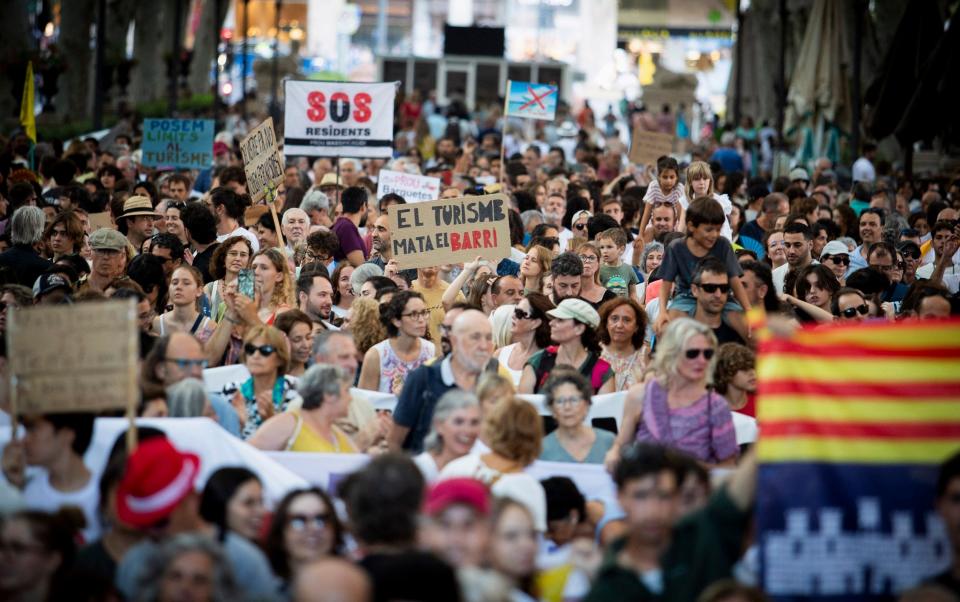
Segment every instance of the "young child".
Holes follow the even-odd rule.
[[[740,277],[744,274],[728,240],[720,240],[720,230],[725,218],[722,207],[711,197],[701,197],[694,200],[686,210],[686,238],[674,240],[668,247],[659,269],[662,282],[658,297],[660,310],[653,329],[659,334],[670,319],[693,315],[696,309],[696,301],[690,289],[693,276],[700,261],[709,254],[722,261],[726,267],[734,297],[739,304],[728,300],[723,310],[723,320],[746,341],[750,337],[744,313],[751,308]],[[677,289],[676,296],[668,303],[675,284]]]
[[[721,236],[732,242],[732,231],[729,221],[729,216],[733,207],[732,203],[727,195],[717,193],[714,188],[713,176],[709,164],[702,161],[694,161],[688,167],[686,173],[686,198],[693,199],[704,197],[710,197],[719,202],[724,211],[725,219],[720,232]]]
[[[659,158],[657,162],[657,179],[651,182],[643,199],[644,206],[639,228],[641,234],[645,232],[654,207],[662,204],[666,204],[672,207],[677,218],[676,222],[678,229],[684,222],[684,213],[688,205],[688,201],[683,188],[679,183],[679,166],[676,160],[669,156],[665,155]]]
[[[624,264],[621,259],[627,243],[626,233],[620,228],[611,228],[600,233],[596,237],[596,241],[599,247],[601,257],[600,278],[601,284],[610,291],[622,297],[636,298],[636,285],[640,282],[632,266]]]

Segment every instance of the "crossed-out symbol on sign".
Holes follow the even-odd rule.
[[[522,111],[535,104],[539,105],[540,109],[546,110],[546,108],[542,101],[551,95],[556,91],[556,88],[551,87],[546,90],[542,95],[538,96],[532,86],[527,86],[529,94],[532,96],[532,100],[527,101],[526,103],[520,106],[518,110]]]

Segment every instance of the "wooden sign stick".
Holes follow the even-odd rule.
[[[279,244],[279,248],[284,249],[286,245],[284,239],[275,205],[276,190],[274,187],[268,186],[266,189],[267,200],[272,216],[273,221]]]

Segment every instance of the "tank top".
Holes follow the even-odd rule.
[[[358,453],[357,449],[349,437],[342,432],[337,426],[331,424],[331,430],[334,436],[335,441],[331,442],[317,433],[304,421],[299,411],[292,411],[296,418],[296,426],[293,434],[287,444],[287,451],[326,453]]]
[[[211,319],[200,312],[197,317],[189,332],[193,334],[200,343],[205,343],[213,333],[212,329],[208,327]],[[164,337],[165,333],[164,314],[159,315],[159,335]]]
[[[410,362],[406,362],[401,359],[390,344],[390,339],[383,340],[372,347],[377,350],[380,361],[380,376],[378,392],[389,393],[399,396],[405,381],[410,373],[435,355],[435,347],[433,343],[420,337],[420,348],[418,356]]]

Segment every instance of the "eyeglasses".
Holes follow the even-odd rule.
[[[685,350],[685,357],[691,360],[695,359],[702,354],[704,358],[709,361],[714,356],[715,350],[711,348],[693,348]]]
[[[579,255],[579,259],[584,263],[589,263],[599,261],[597,257],[593,255]]]
[[[430,314],[430,310],[421,310],[419,311],[415,311],[403,314],[400,315],[403,317],[409,317],[415,320],[424,320],[428,318]]]
[[[867,315],[869,311],[869,308],[867,304],[862,304],[856,307],[851,307],[844,309],[840,311],[840,315],[848,319],[854,318],[858,313],[861,315]]]
[[[709,283],[705,284],[698,284],[699,287],[708,294],[712,294],[718,292],[718,291],[725,294],[729,292],[730,286],[729,284],[712,284]]]
[[[519,308],[515,308],[514,313],[515,318],[519,320],[534,319],[534,315],[532,313],[528,313]]]
[[[252,355],[256,352],[258,352],[264,357],[268,357],[273,354],[276,350],[275,346],[269,345],[265,345],[257,346],[250,343],[244,345],[244,350],[247,355]]]
[[[331,517],[330,513],[323,513],[314,515],[291,515],[288,520],[288,525],[296,531],[302,531],[306,530],[308,526],[318,529],[323,529]]]
[[[201,369],[206,369],[208,366],[208,360],[204,359],[171,358],[166,358],[165,361],[175,363],[180,370],[191,370],[197,367]],[[253,352],[247,350],[248,354]]]
[[[551,405],[559,407],[570,407],[578,405],[584,401],[582,397],[578,396],[570,396],[566,397],[558,398],[552,401]]]
[[[842,265],[846,266],[850,264],[850,259],[848,255],[841,255],[829,256],[829,255],[824,258],[824,261],[830,261],[837,265]]]

